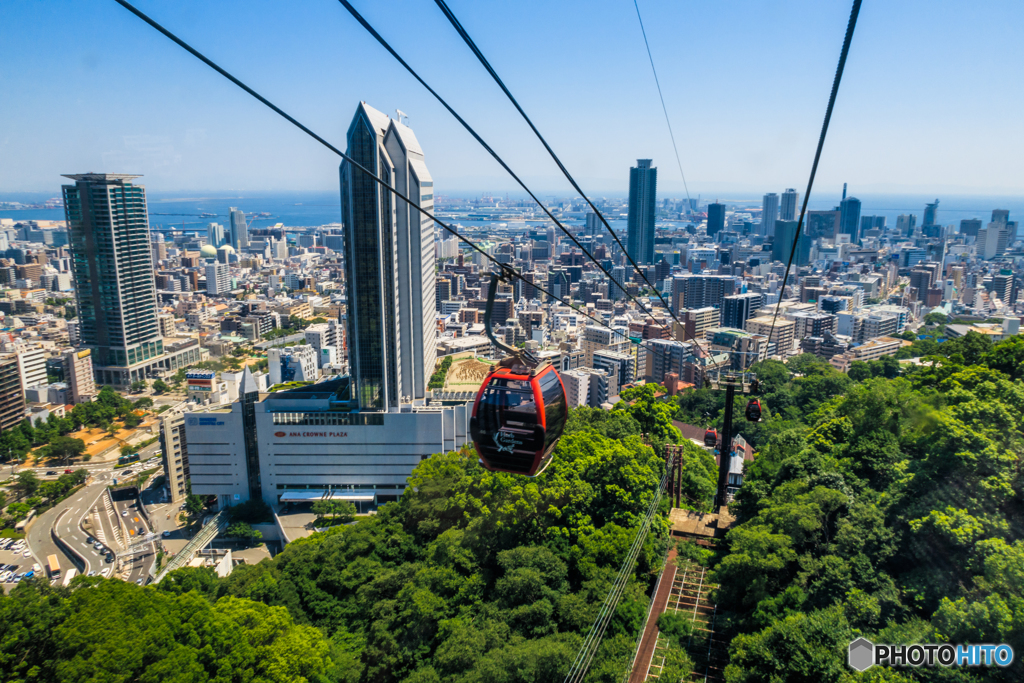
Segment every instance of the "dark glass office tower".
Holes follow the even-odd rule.
[[[63,192],[77,298],[81,344],[93,350],[95,366],[113,366],[117,368],[113,383],[120,385],[142,378],[142,372],[133,366],[159,358],[164,350],[158,324],[153,266],[145,191],[143,187],[130,182],[137,175],[88,173],[64,176],[75,181],[74,185],[63,185]]]
[[[726,205],[715,202],[708,205],[707,214],[707,237],[712,237],[725,228]]]
[[[851,242],[856,243],[860,238],[860,224],[861,204],[860,200],[854,197],[848,197],[843,199],[840,205],[840,223],[839,230],[840,234],[845,234],[850,235]]]
[[[345,161],[340,168],[349,333],[350,371],[360,409],[371,411],[397,409],[400,404],[424,398],[436,355],[435,337],[436,291],[434,264],[433,220],[411,207]],[[348,131],[348,154],[360,165],[374,172],[384,184],[397,190],[427,212],[433,210],[433,182],[424,162],[422,150],[411,129],[361,102]]]
[[[637,264],[654,264],[655,223],[655,211],[657,176],[657,169],[651,165],[652,159],[638,159],[637,166],[630,169],[628,216],[627,251]]]

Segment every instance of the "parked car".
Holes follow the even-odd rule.
[[[115,557],[111,554],[107,554],[104,558],[105,563],[109,564],[113,562]]]
[[[162,532],[162,536],[163,538],[167,538],[171,536],[173,532],[166,530]]]
[[[32,554],[30,550],[27,550],[23,552],[23,557],[31,557]]]
[[[41,566],[37,563],[33,563],[32,567],[32,571],[35,572],[40,572],[41,570]]]
[[[97,550],[102,550],[103,548],[103,544],[98,542],[94,542],[93,547]]]
[[[94,570],[92,570],[88,572],[87,576],[91,576],[89,577],[95,576],[97,572]]]
[[[129,514],[129,510],[124,510],[121,516],[123,517],[127,517]]]
[[[97,541],[90,536],[87,536],[86,542],[91,545],[92,544],[93,544]]]
[[[136,580],[136,584],[141,586],[143,584],[143,580],[144,579],[140,578]]]

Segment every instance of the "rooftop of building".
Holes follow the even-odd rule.
[[[113,183],[118,183],[140,177],[142,175],[107,173],[100,173],[90,172],[82,174],[62,174],[62,176],[76,181],[106,182]]]

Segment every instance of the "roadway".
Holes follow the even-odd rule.
[[[69,469],[86,469],[90,475],[86,486],[61,503],[42,514],[32,522],[27,537],[35,561],[42,565],[49,554],[58,554],[62,568],[75,566],[70,557],[52,541],[51,530],[56,522],[59,536],[86,559],[85,573],[94,572],[99,575],[105,567],[114,567],[104,562],[105,548],[111,548],[118,554],[127,547],[122,536],[122,528],[118,519],[124,507],[115,509],[104,492],[121,470],[114,467],[115,462],[89,463],[74,465]],[[145,460],[160,454],[160,447],[158,442],[139,450],[141,462],[124,469],[137,473]],[[129,576],[130,580],[136,580],[148,572],[149,565],[156,559],[150,552],[148,562],[134,562]],[[18,472],[30,470],[42,474],[54,470],[63,473],[64,468],[18,468]],[[97,550],[88,540],[90,535],[104,545],[104,551]],[[91,526],[89,534],[82,530],[82,521],[88,521]],[[154,472],[148,481],[152,481],[160,472]]]

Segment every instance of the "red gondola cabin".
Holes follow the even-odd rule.
[[[761,421],[762,411],[761,405],[758,399],[752,399],[749,400],[746,409],[746,419],[751,422],[757,422]]]
[[[706,431],[704,437],[704,442],[707,447],[715,447],[718,442],[718,435],[717,430],[712,428]]]
[[[482,464],[489,470],[533,476],[540,474],[550,462],[552,452],[563,431],[567,417],[567,402],[562,381],[553,366],[544,363],[532,373],[516,372],[507,367],[496,367],[491,370],[478,393],[470,422],[470,432]]]

